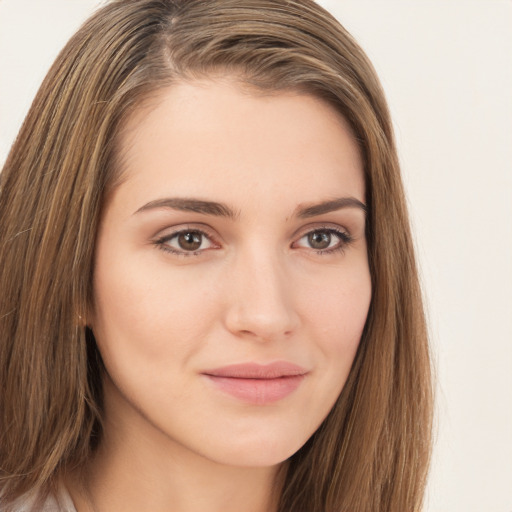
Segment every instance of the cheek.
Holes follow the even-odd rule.
[[[314,329],[321,348],[326,355],[347,356],[355,352],[359,343],[366,320],[371,299],[371,281],[367,265],[363,264],[349,271],[336,273],[328,280],[323,280],[323,287],[311,287],[304,309],[308,311],[309,320],[308,324]]]
[[[169,272],[169,265],[162,267],[155,263],[155,258],[148,261],[144,258],[140,258],[120,255],[115,262],[106,251],[102,253],[98,250],[98,264],[95,271],[94,287],[95,293],[94,298],[95,310],[93,328],[100,349],[105,358],[130,364],[130,359],[141,362],[145,361],[157,366],[170,363],[190,356],[197,348],[201,341],[213,315],[211,311],[213,301],[208,292],[206,282],[198,291],[196,280],[192,283],[183,272]]]
[[[309,337],[316,341],[316,347],[321,356],[317,359],[316,378],[313,393],[324,404],[318,412],[318,417],[324,418],[339,396],[346,382],[358,348],[366,321],[371,298],[371,282],[368,268],[366,264],[346,267],[347,272],[334,273],[329,281],[325,280],[323,290],[318,289],[309,296],[310,313],[309,324],[312,330]],[[317,424],[311,426],[316,429]]]
[[[331,410],[343,389],[355,357],[366,321],[371,297],[371,283],[367,267],[363,264],[359,272],[348,271],[344,272],[332,272],[330,280],[322,279],[323,287],[312,287],[303,304],[308,310],[308,339],[313,341],[315,349],[315,368],[309,391],[309,407],[306,430],[312,434],[319,426]]]

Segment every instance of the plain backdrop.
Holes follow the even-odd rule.
[[[436,442],[425,512],[512,512],[512,46],[512,1],[506,0],[320,0],[358,40],[372,60],[383,83],[392,112],[408,196],[425,294],[437,376]],[[100,2],[93,0],[0,0],[0,165],[2,164],[39,84],[60,48]]]

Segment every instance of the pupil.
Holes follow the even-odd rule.
[[[325,249],[329,247],[331,241],[331,237],[330,233],[326,232],[315,232],[308,235],[308,240],[312,248],[317,249]]]
[[[179,234],[178,239],[178,243],[180,247],[185,250],[191,251],[199,249],[201,245],[201,239],[202,235],[200,233],[190,232]]]

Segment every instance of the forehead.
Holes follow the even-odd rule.
[[[312,95],[291,91],[284,91],[268,94],[252,91],[230,80],[205,81],[177,83],[161,91],[129,118],[121,135],[119,147],[124,177],[123,187],[136,193],[140,200],[151,200],[164,195],[212,198],[235,204],[245,196],[263,201],[309,201],[324,200],[329,196],[350,195],[364,201],[364,178],[360,153],[347,121],[328,103]]]

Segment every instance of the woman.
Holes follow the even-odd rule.
[[[192,510],[299,511],[414,511],[421,507],[430,450],[431,398],[429,359],[421,299],[391,124],[380,84],[366,56],[344,29],[330,15],[310,0],[120,0],[109,3],[89,19],[63,50],[41,87],[2,172],[0,184],[0,283],[1,397],[0,452],[2,508],[6,510]]]

